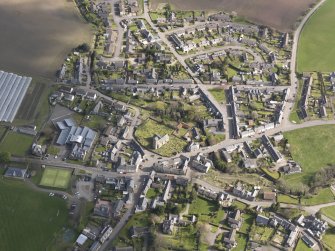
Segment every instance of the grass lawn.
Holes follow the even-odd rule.
[[[253,215],[245,213],[245,214],[242,215],[243,221],[242,225],[239,231],[244,233],[247,234],[249,233],[250,229],[254,222],[255,217]]]
[[[297,69],[299,72],[310,71],[316,71],[329,72],[334,70],[335,58],[335,49],[331,41],[334,41],[335,37],[335,34],[333,30],[333,25],[335,22],[335,1],[327,0],[321,7],[308,21],[305,25],[301,34],[298,45]]]
[[[219,102],[225,102],[226,98],[225,94],[225,90],[222,88],[213,88],[208,90],[215,99]]]
[[[68,214],[65,201],[59,198],[54,197],[50,197],[45,193],[36,192],[27,187],[23,182],[4,179],[0,179],[0,205],[0,220],[1,224],[0,235],[0,250],[24,250],[45,251],[53,240],[55,236],[66,224]]]
[[[58,188],[65,189],[68,187],[71,177],[72,170],[70,169],[58,168],[50,167],[46,167],[43,173],[42,178],[40,184],[42,186]]]
[[[322,214],[335,221],[335,206],[331,206],[323,208],[322,207],[321,212]]]
[[[275,230],[276,229],[270,228],[272,227],[267,227],[259,226],[255,224],[254,226],[253,224],[251,231],[250,230],[250,234],[252,238],[252,239],[256,241],[267,242],[273,234]]]
[[[146,197],[150,199],[156,198],[159,194],[155,189],[151,188],[149,188],[148,193],[147,191]]]
[[[245,251],[247,246],[247,235],[241,233],[237,233],[236,237],[237,247],[233,249],[235,250],[233,251]]]
[[[307,184],[309,180],[319,169],[328,165],[335,163],[335,155],[333,154],[333,150],[335,147],[335,136],[334,132],[335,128],[335,125],[324,125],[322,126],[318,126],[300,129],[284,133],[284,135],[288,140],[288,141],[291,146],[291,152],[293,159],[301,165],[303,172],[298,174],[289,175],[285,176],[285,179],[291,182],[302,182]]]
[[[218,205],[212,201],[207,200],[200,197],[196,198],[190,205],[189,212],[189,214],[193,214],[198,215],[199,222],[200,221],[202,221],[208,223],[212,223],[217,225],[222,223],[223,220],[225,215],[225,211],[222,209],[220,209]]]
[[[187,142],[173,135],[172,136],[173,129],[163,124],[160,124],[153,120],[149,119],[146,122],[139,126],[135,132],[135,136],[139,142],[144,147],[164,156],[171,156],[178,152],[180,152],[187,146]],[[164,145],[160,148],[155,150],[152,147],[153,137],[157,134],[163,136],[168,133],[170,139],[169,142]]]
[[[235,200],[232,204],[232,206],[234,206],[238,209],[243,211],[244,210],[246,209],[247,205],[245,203]]]
[[[33,142],[33,137],[28,135],[20,134],[13,132],[9,132],[5,138],[0,146],[0,151],[10,152],[12,155],[17,156],[25,156],[29,151]]]
[[[296,249],[295,247],[295,251],[304,251],[313,250],[307,246],[304,241],[301,240],[303,239],[300,239],[297,244]]]
[[[211,212],[213,212],[217,210],[217,205],[213,202],[209,201],[199,197],[197,197],[192,203],[189,208],[189,214],[207,214]]]
[[[335,229],[333,228],[329,228],[331,229],[326,230],[326,233],[323,235],[321,243],[328,249],[325,250],[333,250],[335,241]]]
[[[277,197],[277,202],[289,204],[297,204],[299,203],[298,199],[292,196],[285,195],[281,194],[280,193]]]

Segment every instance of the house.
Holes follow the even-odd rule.
[[[282,159],[282,157],[280,153],[275,149],[270,140],[266,135],[262,135],[261,139],[263,144],[265,148],[268,152],[270,156],[273,160],[273,161],[277,163],[281,161]]]
[[[163,161],[159,161],[153,165],[153,169],[157,172],[173,174],[180,175],[185,175],[188,169],[188,165],[190,160],[189,158],[182,155],[180,157],[172,158]]]
[[[232,162],[232,158],[230,152],[229,154],[226,150],[222,149],[224,150],[221,150],[221,153],[223,158],[227,163],[231,163]]]
[[[203,155],[202,153],[198,153],[196,157],[191,160],[190,166],[200,172],[208,173],[206,172],[208,172],[210,168],[214,166],[212,161],[204,156]]]
[[[231,249],[237,246],[237,243],[235,239],[236,233],[236,229],[231,229],[228,233],[223,239],[223,242],[228,249]]]
[[[31,150],[33,155],[41,157],[45,152],[46,150],[46,146],[39,145],[35,143],[32,144],[32,148]]]
[[[255,159],[245,158],[243,161],[243,163],[244,167],[248,169],[252,169],[257,168],[257,160]]]
[[[263,226],[267,226],[269,222],[270,219],[269,218],[262,215],[258,214],[256,218],[256,224]]]
[[[228,225],[234,229],[239,229],[241,226],[242,222],[241,218],[241,214],[240,209],[239,211],[238,209],[233,212],[232,211],[228,217]]]
[[[137,238],[142,237],[149,233],[149,229],[148,227],[144,227],[132,226],[130,230],[130,236],[133,238]]]
[[[123,200],[118,200],[116,201],[118,202],[114,203],[113,212],[113,217],[119,217],[121,214],[122,208],[123,210],[124,204],[125,204]]]
[[[172,220],[164,220],[162,224],[162,232],[165,234],[169,234],[170,236],[173,232],[174,228],[174,221]]]
[[[101,244],[102,242],[102,244],[108,239],[111,234],[113,230],[111,226],[107,226],[101,231],[102,235],[100,239],[99,240]]]
[[[200,149],[200,144],[196,142],[192,141],[187,147],[187,151],[190,152],[195,151]]]
[[[148,202],[146,198],[145,197],[141,197],[139,200],[139,201],[135,208],[135,213],[142,212],[146,210]]]
[[[170,191],[171,186],[171,182],[169,179],[166,183],[163,193],[162,200],[163,201],[166,203],[168,199]]]
[[[287,161],[287,165],[281,167],[280,170],[285,174],[290,175],[288,174],[301,173],[302,171],[302,170],[299,164],[293,161]]]
[[[92,92],[88,92],[86,96],[86,98],[92,101],[95,101],[97,98],[97,94]]]
[[[100,216],[106,218],[108,218],[112,216],[112,207],[110,202],[108,201],[98,199],[96,203],[93,211],[94,215]]]
[[[263,195],[263,199],[266,200],[270,200],[274,201],[276,198],[276,193],[274,192],[266,191],[268,192],[264,192]]]
[[[73,102],[75,97],[74,95],[70,94],[65,94],[64,96],[64,100],[71,102]]]
[[[294,246],[299,235],[299,228],[297,227],[295,227],[290,233],[286,241],[286,246],[291,247],[293,247]]]
[[[160,148],[161,147],[167,143],[169,142],[169,135],[167,134],[163,136],[158,135],[154,136],[153,141],[153,148],[156,149]]]

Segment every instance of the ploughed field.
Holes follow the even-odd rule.
[[[288,31],[294,29],[294,25],[297,19],[309,8],[309,5],[317,1],[313,0],[290,0],[292,1],[284,0],[212,0],[161,0],[151,0],[152,5],[151,8],[154,9],[158,7],[160,3],[164,3],[169,2],[175,9],[184,10],[223,10],[227,12],[235,11],[239,15],[245,17],[251,21],[273,27],[283,31]]]
[[[73,1],[65,0],[0,0],[0,69],[25,75],[34,77],[39,76],[50,78],[54,77],[55,73],[60,67],[67,54],[71,51],[71,49],[84,42],[90,42],[91,38],[91,31],[90,27],[81,17]]]

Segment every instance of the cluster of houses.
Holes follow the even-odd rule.
[[[87,100],[91,101],[95,101],[98,97],[96,93],[94,92],[88,92],[82,89],[75,89],[72,87],[68,86],[64,86],[59,89],[59,90],[52,93],[49,97],[49,101],[52,105],[56,105],[56,103],[63,103],[65,102],[70,103],[74,101],[76,97],[81,99],[82,100],[86,99]],[[84,112],[78,107],[74,107],[73,110],[79,113]]]
[[[227,222],[230,229],[227,233],[225,233],[222,241],[226,248],[227,247],[229,251],[230,250],[237,246],[236,238],[236,234],[238,230],[239,230],[243,223],[240,210],[237,209],[237,210],[229,212],[228,216],[227,217]]]
[[[263,91],[257,89],[253,89],[247,90],[243,92],[236,87],[230,86],[228,93],[228,101],[230,108],[232,119],[232,133],[233,137],[238,138],[243,138],[250,137],[258,133],[262,133],[268,130],[273,129],[280,124],[283,118],[285,103],[289,93],[289,89],[285,89],[282,93],[280,92],[278,93],[268,89],[266,89]],[[249,107],[249,104],[253,102],[252,99],[257,99],[257,102],[262,102],[264,107],[264,111],[272,113],[270,116],[262,117],[256,112],[259,110],[253,111],[249,109],[246,114],[246,112],[241,110],[240,107],[243,106]],[[274,97],[281,97],[281,101],[274,100]],[[252,114],[255,112],[255,115]]]
[[[134,182],[132,178],[121,177],[113,178],[107,178],[107,179],[103,176],[97,176],[95,179],[95,190],[98,198],[95,203],[93,211],[93,215],[106,219],[110,219],[112,218],[117,219],[122,216],[124,208],[133,203],[134,195]],[[111,196],[114,194],[120,196]]]
[[[185,175],[190,167],[198,171],[204,173],[208,173],[209,169],[214,167],[213,162],[208,158],[201,153],[198,153],[197,155],[191,158],[187,157],[183,155],[174,158],[170,158],[167,160],[162,160],[155,163],[154,162],[153,168],[156,172],[163,173],[179,175]]]
[[[138,1],[136,0],[120,0],[120,1],[116,3],[116,11],[119,16],[136,16],[140,11],[141,10],[138,4]]]
[[[285,246],[288,248],[293,248],[295,245],[300,235],[302,239],[308,247],[312,248],[317,245],[316,241],[320,240],[328,227],[327,223],[311,215],[306,217],[302,215],[297,219],[297,224],[302,228],[300,228],[290,221],[283,218],[273,213],[270,217],[263,216],[265,215],[258,214],[256,218],[256,224],[262,226],[266,226],[276,228],[279,226],[283,227],[288,233],[285,239]]]
[[[92,225],[88,225],[83,230],[76,240],[75,243],[76,248],[80,249],[81,250],[83,249],[91,251],[97,251],[101,249],[102,244],[106,242],[110,236],[113,231],[113,228],[109,225],[108,225],[104,227],[103,228]]]
[[[208,188],[201,186],[199,186],[197,190],[198,195],[206,199],[215,201],[216,202],[223,207],[228,207],[232,205],[233,199],[228,193],[224,192],[216,192]]]
[[[231,192],[233,195],[242,199],[248,200],[250,201],[254,201],[258,195],[260,191],[260,187],[259,186],[255,186],[251,189],[253,190],[248,190],[245,185],[240,182],[237,182],[235,186],[232,187]]]

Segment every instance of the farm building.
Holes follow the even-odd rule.
[[[0,71],[0,121],[9,122],[13,121],[20,106],[26,93],[29,86],[33,78],[19,76],[15,74],[2,71]]]

